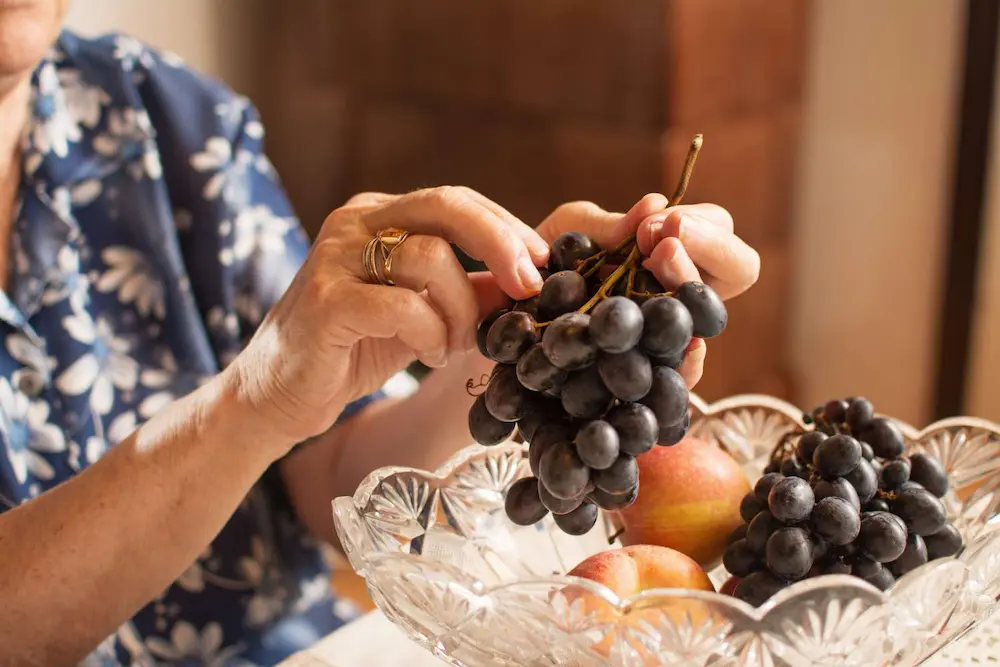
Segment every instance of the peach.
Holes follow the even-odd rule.
[[[713,591],[714,587],[705,572],[694,560],[675,550],[659,546],[638,545],[599,552],[580,563],[568,574],[598,582],[606,586],[622,599],[645,590],[657,588],[680,588],[709,591]]]
[[[637,458],[640,476],[640,490],[635,503],[619,512],[625,528],[621,538],[624,545],[644,544],[666,547],[682,552],[706,569],[711,569],[719,562],[726,547],[727,538],[742,522],[739,510],[741,500],[750,490],[750,483],[740,466],[724,451],[715,445],[691,436],[670,447],[658,446]]]
[[[733,596],[736,588],[742,579],[734,576],[730,576],[719,590],[719,593],[724,595]]]

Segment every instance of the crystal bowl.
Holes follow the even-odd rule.
[[[487,448],[476,445],[461,450],[436,472],[386,467],[371,474],[352,496],[333,501],[336,529],[353,568],[363,576],[376,606],[409,636],[449,664],[471,667],[558,665],[769,667],[918,665],[986,619],[996,609],[1000,587],[1000,493],[1000,425],[963,416],[937,422],[921,430],[900,422],[910,452],[927,451],[939,457],[949,473],[952,488],[944,503],[967,544],[957,557],[932,561],[900,578],[887,594],[850,575],[830,575],[797,582],[758,608],[726,595],[679,589],[648,590],[622,600],[605,586],[565,574],[590,554],[609,548],[617,528],[614,515],[604,515],[592,531],[581,538],[562,534],[549,516],[532,527],[518,527],[505,518],[504,490],[529,472],[527,447],[513,442]],[[751,481],[756,480],[779,439],[806,429],[801,409],[773,397],[742,394],[709,405],[692,395],[692,434],[716,443],[743,465]],[[721,566],[709,573],[717,588],[729,576]]]

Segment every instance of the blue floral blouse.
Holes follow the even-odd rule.
[[[235,355],[296,272],[310,247],[261,148],[263,129],[248,101],[185,67],[176,56],[157,53],[132,38],[114,35],[90,41],[65,32],[32,79],[32,115],[23,140],[23,176],[11,239],[12,262],[7,291],[0,300],[0,512],[23,503],[83,470],[157,411],[219,371]],[[89,656],[86,665],[271,665],[312,643],[352,615],[352,607],[331,597],[327,563],[291,510],[273,470],[263,477],[215,540],[178,580]],[[374,395],[351,406],[345,416],[373,399]]]

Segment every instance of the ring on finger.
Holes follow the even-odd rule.
[[[393,253],[411,235],[405,230],[394,228],[381,230],[366,244],[363,256],[363,264],[367,279],[373,283],[385,286],[395,286],[391,273]],[[382,274],[379,273],[379,259],[382,265]]]

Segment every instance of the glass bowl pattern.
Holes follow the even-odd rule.
[[[937,422],[921,430],[900,422],[910,452],[928,451],[942,459],[952,483],[945,505],[967,542],[958,557],[933,561],[901,578],[887,594],[851,576],[826,576],[796,583],[757,609],[726,595],[677,589],[649,590],[622,600],[604,586],[564,574],[587,556],[607,548],[617,528],[613,515],[604,515],[586,537],[569,537],[556,528],[550,516],[533,527],[517,527],[504,516],[503,493],[515,480],[530,474],[526,447],[512,442],[489,448],[474,445],[461,450],[436,472],[386,467],[371,474],[352,496],[333,501],[335,527],[353,567],[364,578],[376,606],[413,639],[450,664],[471,667],[558,665],[565,666],[857,667],[919,664],[993,614],[1000,592],[1000,425],[962,416]],[[801,409],[770,396],[742,395],[709,404],[692,395],[692,434],[716,443],[741,463],[752,481],[758,478],[774,446],[783,437],[804,431]],[[721,565],[709,574],[718,588],[728,576]]]

